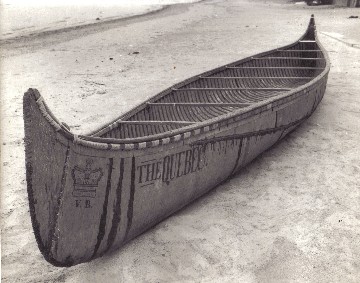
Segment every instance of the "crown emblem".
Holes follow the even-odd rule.
[[[86,160],[86,164],[85,168],[80,168],[79,166],[75,166],[72,171],[72,176],[74,183],[73,182],[74,188],[72,194],[75,197],[89,197],[94,198],[96,195],[96,191],[99,182],[103,175],[102,169],[98,168],[93,170],[92,168],[93,160],[90,159]]]

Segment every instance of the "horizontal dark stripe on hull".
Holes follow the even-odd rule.
[[[289,49],[285,50],[277,49],[277,51],[286,52],[321,52],[322,54],[322,51],[318,49],[316,50],[295,50],[295,49],[293,50]]]
[[[172,88],[173,91],[212,91],[216,90],[220,91],[229,90],[250,90],[267,91],[288,91],[292,89],[290,88],[186,88],[180,89]]]
[[[236,80],[241,79],[301,79],[308,80],[306,79],[311,79],[314,77],[201,77],[201,76],[198,78],[203,79],[238,79]]]
[[[288,124],[277,127],[265,129],[260,130],[251,132],[247,132],[239,134],[230,135],[226,136],[216,137],[200,140],[193,142],[192,145],[204,145],[204,144],[216,142],[229,140],[240,139],[255,136],[261,136],[274,133],[280,130],[285,130],[291,127],[295,126],[299,124],[311,116],[312,113],[306,115],[300,119],[296,121],[294,121]]]
[[[226,66],[227,69],[299,69],[308,70],[306,69],[313,70],[324,70],[324,68],[316,67],[249,67],[243,66],[245,67],[235,66]]]
[[[257,60],[269,60],[276,59],[297,60],[325,60],[325,58],[312,58],[296,57],[262,57],[258,58],[252,57],[252,59]]]

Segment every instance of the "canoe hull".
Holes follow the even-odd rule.
[[[69,266],[89,261],[117,248],[146,230],[205,193],[238,171],[257,156],[280,140],[313,113],[324,95],[327,78],[326,73],[312,85],[289,96],[270,103],[264,107],[253,110],[240,120],[230,119],[215,128],[206,128],[192,137],[181,137],[173,139],[163,139],[160,145],[152,147],[138,147],[132,150],[118,150],[114,148],[95,148],[68,138],[63,132],[57,122],[52,122],[46,115],[51,115],[38,92],[30,89],[24,96],[24,109],[27,179],[30,209],[34,231],[40,250],[48,261],[57,266]]]

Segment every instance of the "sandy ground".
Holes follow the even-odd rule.
[[[5,44],[1,52],[2,154],[2,196],[2,282],[309,282],[360,282],[360,277],[360,79],[360,19],[348,19],[350,15],[360,15],[360,9],[302,6],[279,1],[273,2],[236,0],[224,1],[212,0],[196,4],[173,6],[156,14],[106,25],[60,33]],[[190,76],[246,56],[294,42],[304,31],[311,13],[315,14],[320,39],[329,53],[332,65],[325,97],[316,112],[303,125],[272,149],[264,153],[234,178],[129,243],[122,249],[94,261],[69,268],[56,268],[46,262],[38,250],[32,230],[25,184],[22,105],[22,93],[30,87],[38,88],[57,117],[71,126],[75,133],[85,133],[113,119],[136,104],[169,86]]]

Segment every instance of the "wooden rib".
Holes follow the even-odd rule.
[[[160,121],[151,120],[135,121],[123,120],[121,121],[117,121],[116,124],[132,124],[136,125],[149,124],[155,124],[153,125],[160,124],[174,124],[187,125],[194,124],[194,122],[188,121],[164,121],[158,120]]]
[[[129,130],[129,135],[133,137],[133,136],[137,136],[135,130],[134,124],[128,124],[127,126]]]
[[[189,109],[189,112],[194,112],[194,113],[197,117],[198,115],[202,122],[203,121],[204,121],[214,117],[219,116],[213,111],[208,111],[206,110],[210,110],[208,109],[213,110],[213,108],[205,107],[201,108]],[[186,108],[182,108],[185,109],[182,111],[187,112],[187,110]]]
[[[248,103],[147,103],[147,105],[152,106],[173,106],[173,107],[177,106],[181,106],[200,107],[209,107],[214,106],[233,107],[245,107],[251,105]]]
[[[226,98],[223,93],[224,92],[220,92],[215,98],[214,96],[214,103],[245,103],[247,102],[240,101],[240,102],[235,99],[235,96],[233,92],[228,92]]]
[[[172,88],[173,91],[203,91],[226,90],[253,90],[270,91],[288,91],[292,89],[290,88],[182,88],[180,89]]]

